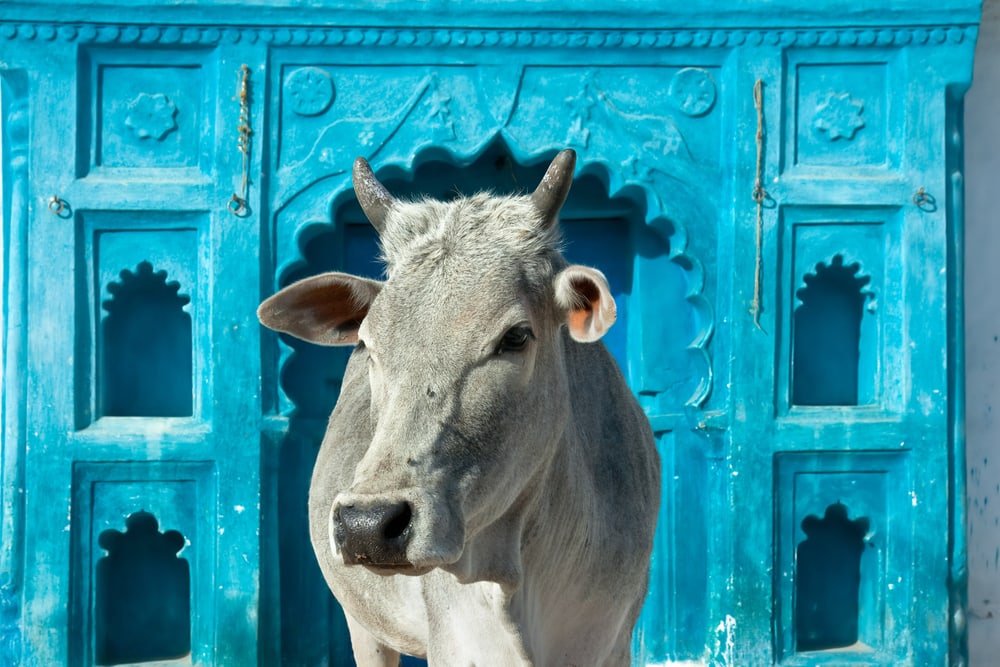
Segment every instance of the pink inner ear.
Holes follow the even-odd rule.
[[[583,332],[589,330],[592,317],[592,309],[590,307],[571,310],[568,316],[568,326],[572,332]]]
[[[564,269],[556,278],[555,291],[556,303],[565,314],[565,322],[572,337],[579,342],[593,342],[599,340],[615,322],[615,303],[604,276],[599,270],[585,266],[573,265]]]
[[[598,286],[592,281],[586,278],[575,277],[570,280],[570,284],[574,297],[575,304],[568,314],[567,321],[570,330],[579,336],[589,337],[590,331],[593,325],[595,313],[599,308],[601,295]]]

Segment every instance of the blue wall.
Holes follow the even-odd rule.
[[[3,512],[0,527],[0,657],[23,664],[88,664],[185,656],[195,664],[342,664],[350,654],[341,619],[317,571],[306,536],[305,493],[326,414],[336,398],[344,356],[262,333],[253,316],[259,300],[296,278],[332,268],[376,275],[373,240],[349,188],[349,165],[363,154],[395,193],[530,189],[555,151],[569,145],[579,152],[578,177],[564,215],[568,255],[606,270],[622,315],[608,341],[653,425],[664,462],[664,492],[651,591],[633,643],[639,664],[698,659],[713,664],[928,664],[963,660],[965,555],[962,363],[963,95],[969,82],[979,6],[972,2],[905,2],[867,9],[844,2],[738,3],[722,12],[706,1],[666,10],[658,3],[512,2],[332,4],[304,9],[294,2],[171,4],[123,7],[90,3],[7,3],[0,24],[3,196]],[[115,640],[142,613],[172,630],[163,642],[135,646]],[[108,581],[155,578],[168,590],[130,601]]]

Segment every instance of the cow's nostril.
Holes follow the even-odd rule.
[[[333,537],[338,551],[347,565],[358,564],[380,567],[393,567],[407,565],[406,550],[411,535],[412,507],[408,502],[389,502],[363,506],[350,503],[337,506],[333,513]]]
[[[412,517],[412,510],[409,503],[404,502],[397,508],[397,512],[389,518],[384,527],[383,535],[386,540],[394,540],[402,536],[410,524]]]

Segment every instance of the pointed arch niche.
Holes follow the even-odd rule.
[[[598,267],[607,275],[618,305],[618,320],[604,340],[651,415],[682,412],[685,406],[697,406],[707,398],[711,384],[710,363],[705,347],[713,326],[711,310],[702,294],[702,262],[687,254],[688,238],[681,224],[659,213],[659,199],[651,190],[651,183],[625,183],[611,193],[609,171],[602,162],[588,163],[581,154],[576,178],[561,216],[565,255],[571,261]],[[457,156],[438,148],[423,150],[410,165],[389,164],[377,169],[378,177],[394,195],[404,198],[421,195],[447,199],[484,190],[505,194],[530,192],[540,180],[555,151],[519,161],[503,139],[497,138],[471,156]],[[337,270],[380,279],[383,270],[377,259],[377,234],[363,216],[348,179],[343,180],[328,219],[310,220],[295,230],[296,254],[278,270],[278,288],[319,272]],[[349,349],[320,347],[283,336],[284,347],[280,364],[280,412],[325,420],[336,401]],[[329,190],[320,196],[330,202]],[[305,191],[304,200],[316,195]]]

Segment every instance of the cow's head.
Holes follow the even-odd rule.
[[[386,572],[421,573],[438,566],[472,578],[470,559],[500,556],[504,567],[517,569],[517,535],[549,465],[560,465],[556,452],[568,426],[570,407],[562,330],[581,343],[598,340],[615,320],[615,305],[603,275],[592,267],[567,266],[558,249],[557,215],[570,189],[575,162],[575,152],[566,149],[555,158],[532,195],[499,197],[482,194],[449,202],[397,200],[378,182],[364,158],[356,161],[353,174],[355,190],[365,214],[378,231],[387,274],[384,283],[339,273],[318,274],[285,288],[261,304],[258,314],[264,325],[322,345],[357,345],[355,356],[367,361],[371,401],[371,441],[349,488],[338,494],[330,513],[331,540],[345,562]]]

